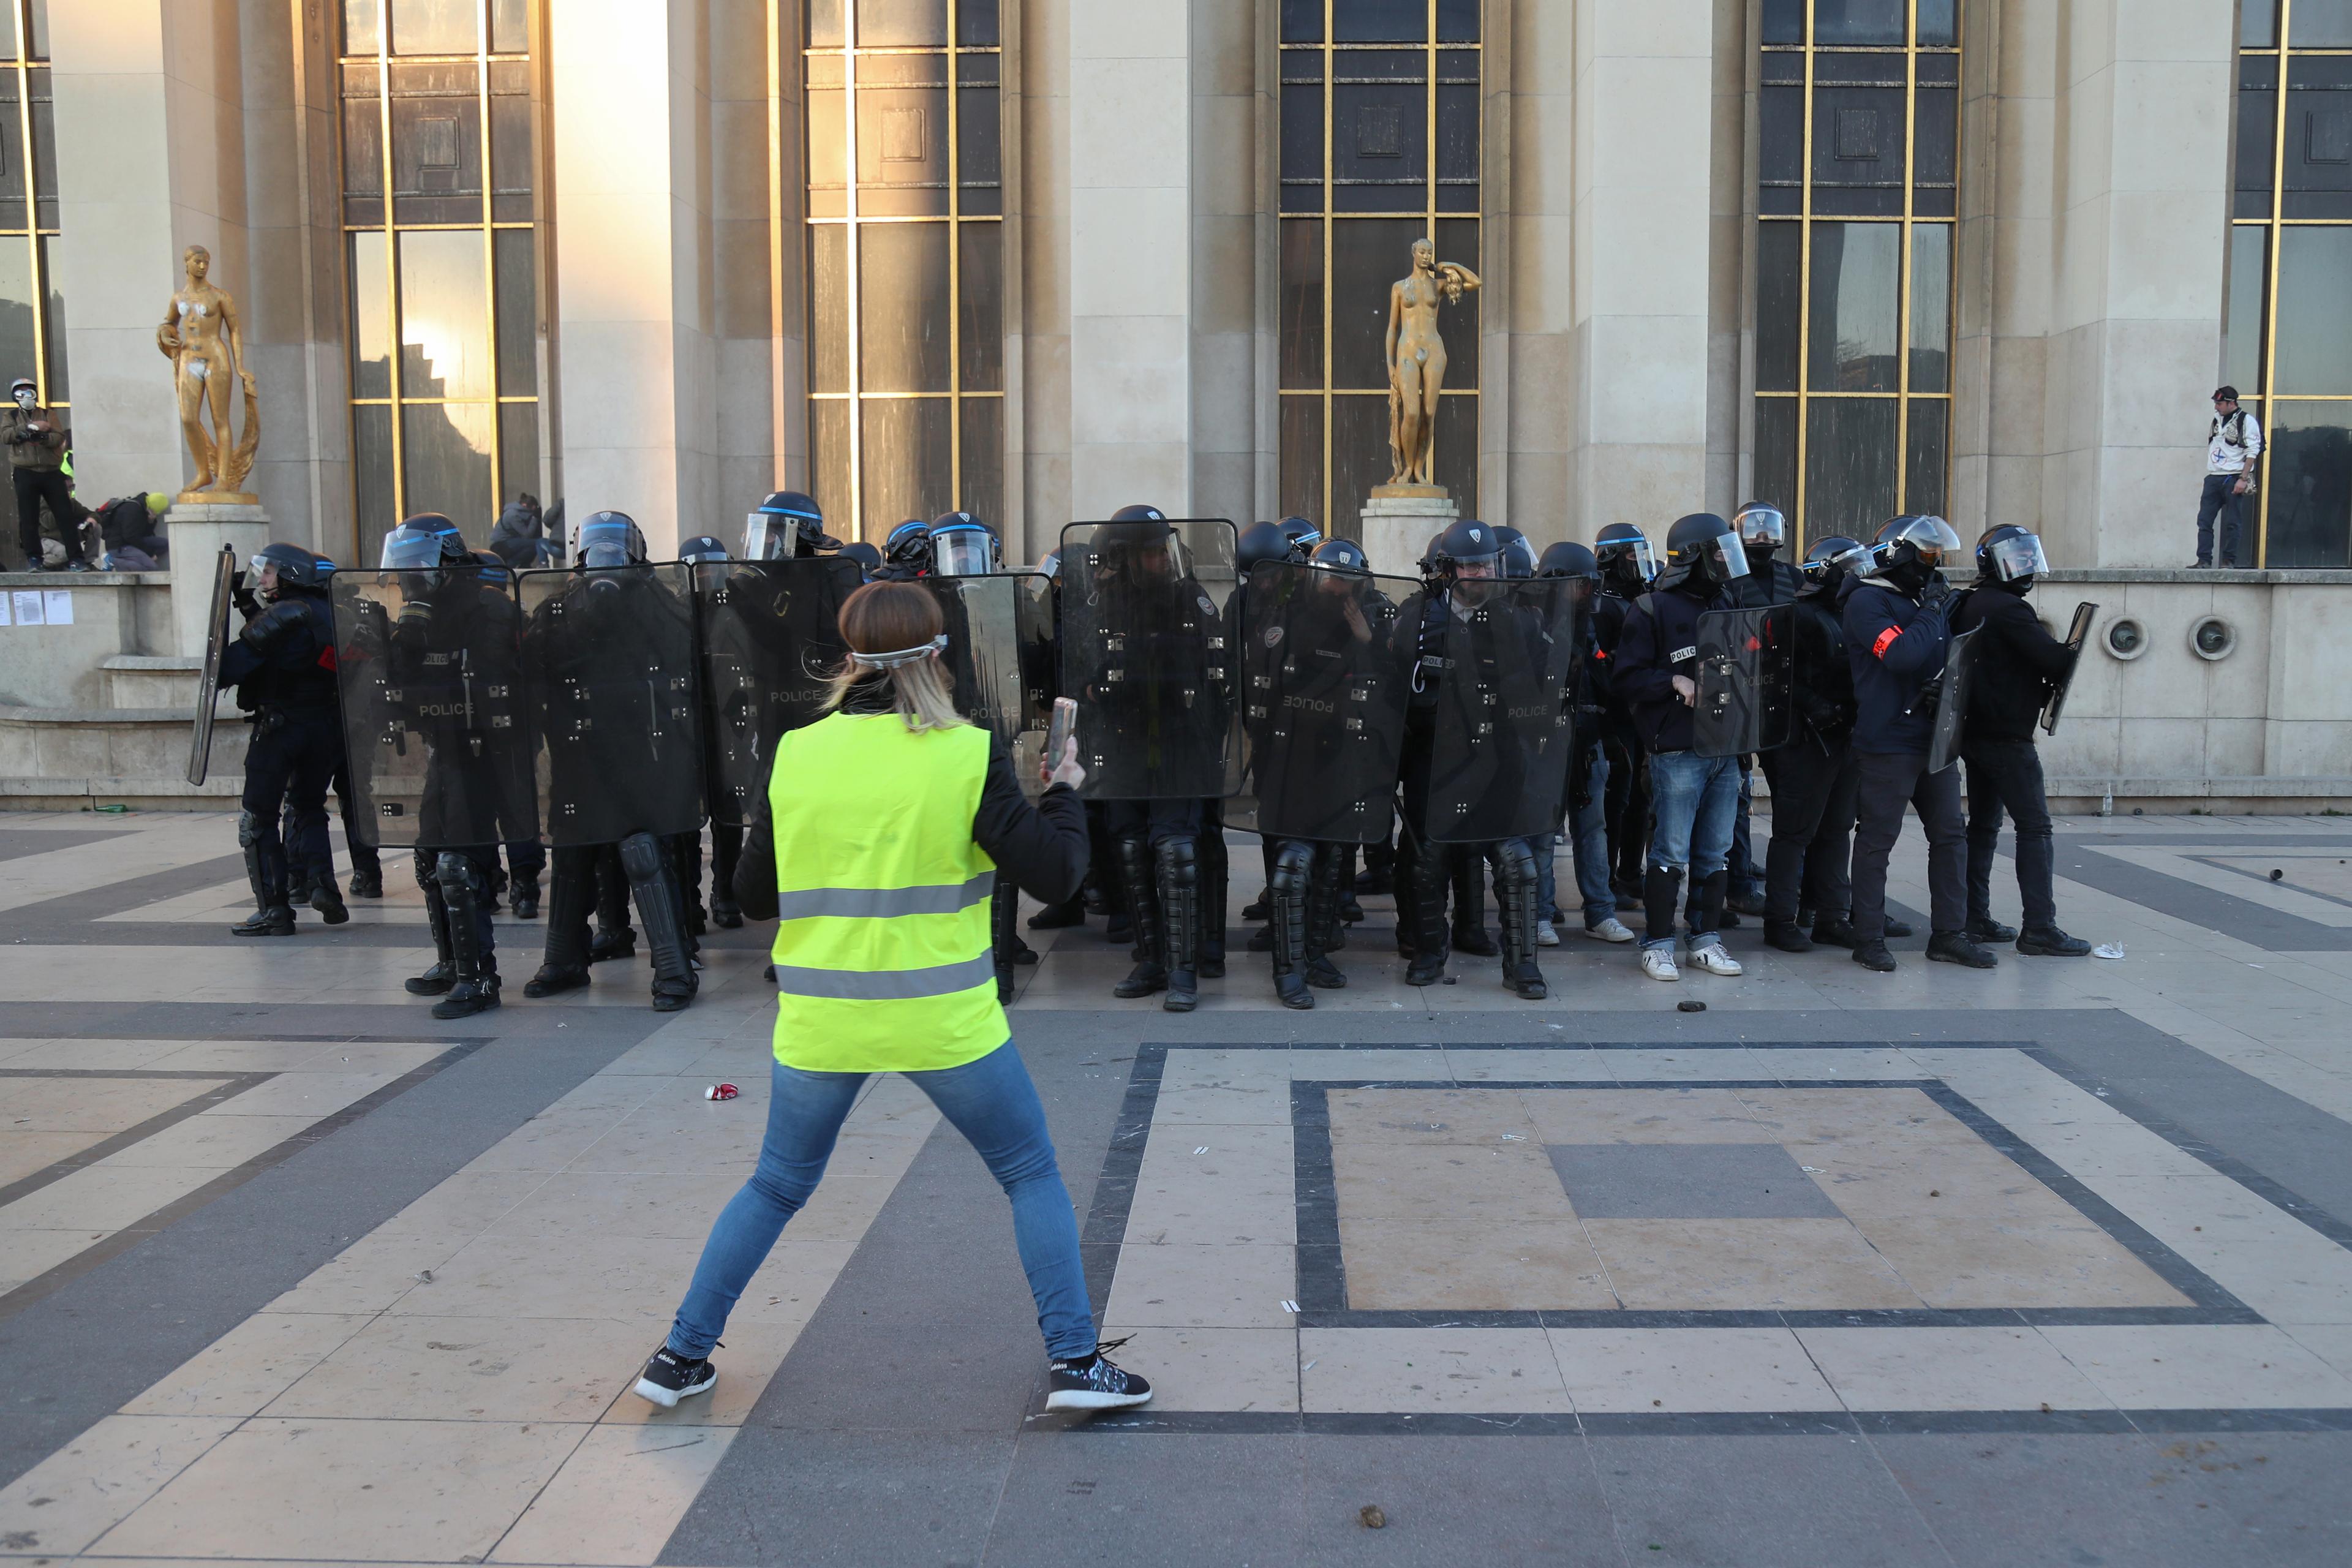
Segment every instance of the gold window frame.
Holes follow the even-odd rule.
[[[42,406],[57,410],[70,409],[70,399],[52,400],[52,359],[63,365],[66,345],[52,341],[56,329],[51,318],[51,258],[46,241],[58,241],[62,231],[57,224],[43,225],[39,207],[44,197],[55,204],[58,193],[40,188],[41,159],[35,148],[32,103],[35,73],[47,77],[52,109],[49,139],[56,140],[53,65],[46,53],[36,55],[33,12],[42,0],[0,0],[13,15],[16,42],[13,56],[0,65],[16,78],[18,144],[24,163],[26,221],[22,227],[0,228],[0,243],[20,241],[27,247],[34,364],[30,374],[37,387],[37,398]]]

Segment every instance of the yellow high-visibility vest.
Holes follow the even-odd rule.
[[[910,732],[898,714],[835,714],[780,738],[769,784],[780,914],[773,949],[779,999],[772,1049],[779,1063],[805,1070],[858,1072],[930,1070],[963,1065],[1003,1045],[1011,1034],[996,995],[989,921],[995,865],[971,836],[990,757],[990,732],[972,726]]]

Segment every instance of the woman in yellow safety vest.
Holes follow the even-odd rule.
[[[841,1125],[868,1074],[904,1072],[975,1147],[1011,1200],[1017,1249],[1034,1292],[1049,1361],[1049,1409],[1104,1410],[1142,1404],[1150,1384],[1110,1363],[1097,1343],[1080,1257],[1079,1233],[1039,1101],[997,999],[989,921],[994,878],[1004,873],[1048,905],[1070,899],[1084,879],[1089,847],[1074,742],[1064,750],[1035,807],[1025,802],[1004,744],[957,715],[939,655],[947,644],[936,600],[914,583],[872,583],[843,602],[838,623],[851,658],[834,681],[827,717],[779,739],[765,798],[746,837],[733,887],[745,917],[779,921],[773,950],[778,998],[768,1124],[755,1172],[718,1218],[666,1342],[648,1361],[635,1391],[666,1408],[716,1384],[709,1355],[739,1296],[820,1180]]]

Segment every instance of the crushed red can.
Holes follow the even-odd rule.
[[[722,1082],[706,1088],[706,1100],[730,1100],[737,1098],[740,1092],[738,1087],[731,1083]]]

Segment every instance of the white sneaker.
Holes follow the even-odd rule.
[[[1720,976],[1737,976],[1744,973],[1742,964],[1733,958],[1719,942],[1712,942],[1691,952],[1688,959],[1692,964],[1708,973]]]
[[[1590,938],[1614,944],[1634,941],[1635,933],[1614,915],[1610,915],[1597,924],[1585,927],[1585,934]]]
[[[1666,949],[1652,949],[1644,948],[1641,961],[1643,973],[1653,979],[1664,982],[1678,982],[1680,974],[1672,952]]]
[[[1559,946],[1559,938],[1552,921],[1546,920],[1538,920],[1536,929],[1536,942],[1538,946],[1548,948]]]

